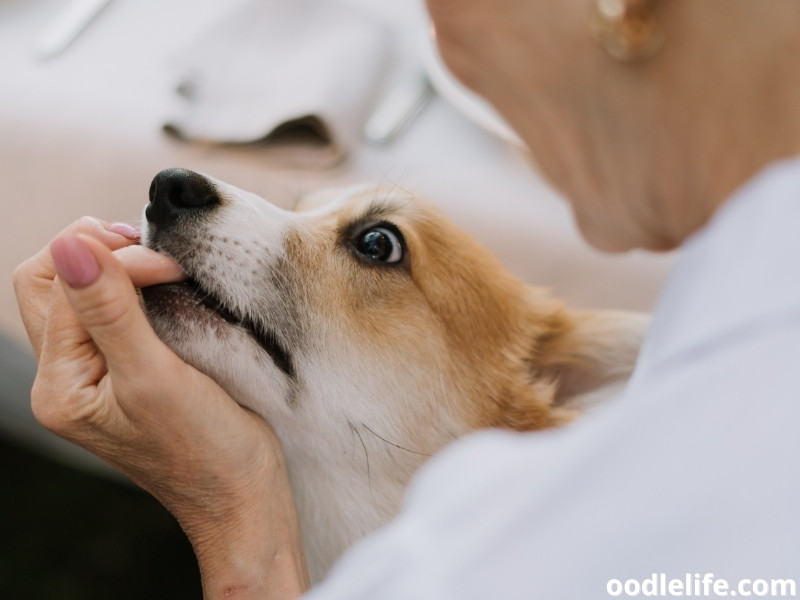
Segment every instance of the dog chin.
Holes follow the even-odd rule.
[[[198,325],[205,328],[213,326],[216,333],[223,335],[223,330],[227,329],[225,320],[219,312],[210,305],[207,299],[190,280],[182,282],[162,284],[141,289],[146,313],[153,326],[161,328],[166,325],[193,326]]]
[[[190,281],[158,285],[142,289],[142,297],[146,315],[158,337],[187,363],[214,379],[237,403],[260,414],[274,412],[275,408],[291,404],[292,388],[279,373],[279,369],[269,355],[265,353],[248,329],[236,323],[217,306]],[[236,377],[240,373],[249,373],[249,377]]]

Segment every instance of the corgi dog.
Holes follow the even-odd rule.
[[[433,205],[400,189],[362,186],[312,194],[291,212],[226,183],[182,168],[161,171],[152,182],[142,230],[142,244],[175,258],[189,276],[188,281],[142,289],[144,308],[157,334],[184,360],[214,378],[239,404],[265,417],[282,442],[299,511],[311,578],[318,582],[341,553],[357,540],[395,516],[410,478],[429,457],[458,437],[486,427],[530,431],[559,426],[573,418],[578,397],[629,377],[649,321],[646,316],[625,312],[572,310],[543,290],[526,285],[506,271],[488,250],[445,218]]]

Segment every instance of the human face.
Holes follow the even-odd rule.
[[[542,175],[570,201],[578,227],[589,243],[605,251],[623,251],[633,248],[672,249],[709,217],[708,188],[698,184],[696,174],[708,153],[702,151],[715,132],[703,139],[696,107],[704,107],[703,96],[696,93],[708,84],[689,80],[694,70],[684,68],[687,58],[673,51],[682,41],[644,65],[623,64],[608,57],[592,37],[590,24],[594,3],[590,0],[567,0],[557,3],[527,0],[428,0],[442,57],[457,77],[492,103],[527,144]],[[686,43],[684,55],[690,54],[691,46]]]

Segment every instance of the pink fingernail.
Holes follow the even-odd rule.
[[[50,250],[59,276],[70,286],[76,288],[86,287],[95,281],[99,275],[100,269],[97,260],[88,245],[76,235],[64,235],[54,240],[50,245]]]
[[[126,223],[119,222],[115,222],[107,225],[107,230],[121,235],[129,239],[134,240],[140,239],[141,234],[139,230],[133,226]]]

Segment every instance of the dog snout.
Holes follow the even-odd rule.
[[[145,214],[148,222],[157,225],[166,225],[176,220],[183,215],[191,212],[209,209],[220,204],[220,198],[219,193],[215,186],[205,177],[195,172],[186,169],[174,168],[161,171],[154,178],[151,184],[149,192],[150,203],[146,209]]]

